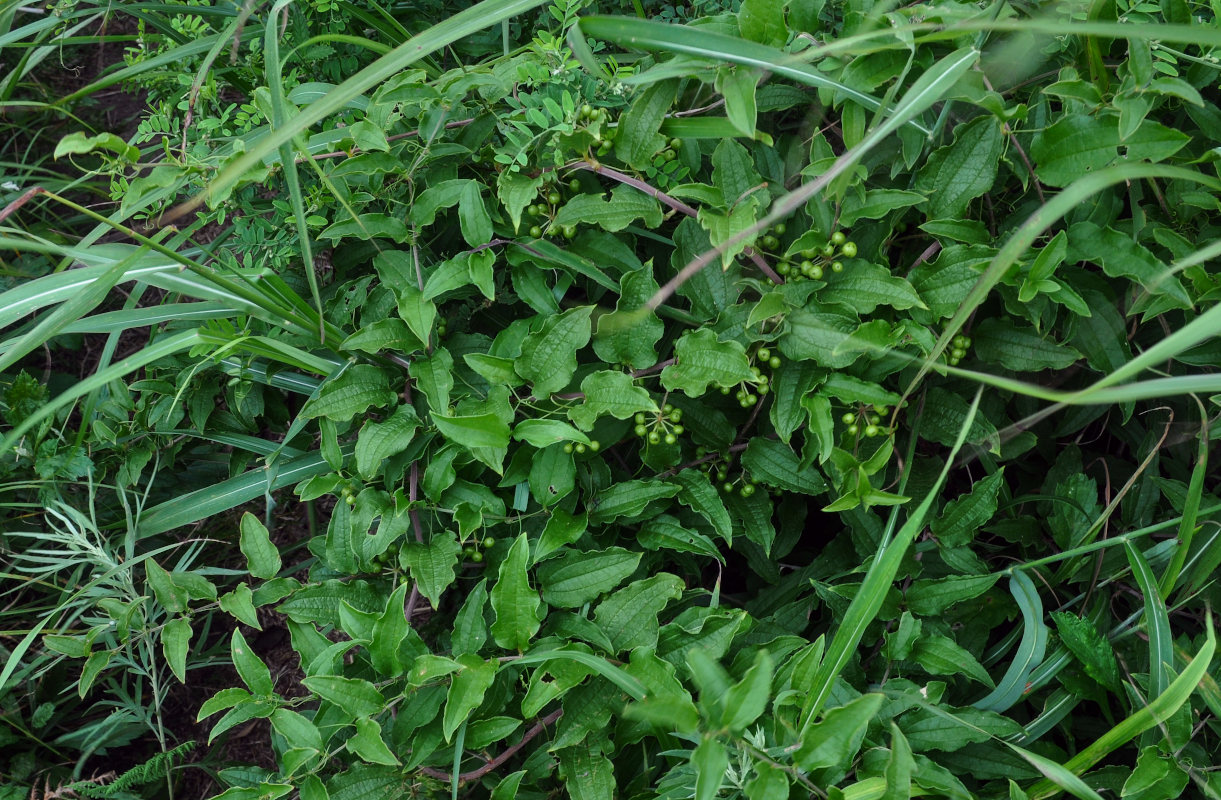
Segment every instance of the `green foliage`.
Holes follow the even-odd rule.
[[[1221,388],[1217,300],[1217,10],[1199,2],[1073,7],[717,2],[486,0],[480,4],[191,3],[1,10],[0,127],[14,135],[0,156],[20,168],[3,187],[0,388],[0,534],[10,583],[0,696],[6,784],[116,798],[176,791],[178,693],[214,687],[197,706],[211,745],[253,729],[274,769],[205,760],[218,798],[428,796],[617,798],[982,797],[1216,796],[1220,705],[1209,604],[1217,601],[1221,500],[1207,470]],[[46,97],[44,60],[110,12],[134,19],[122,62],[61,97]],[[149,110],[124,133],[107,130],[86,102],[113,86],[142,91]],[[79,780],[105,755],[143,737],[156,754],[108,784]],[[199,678],[217,665],[233,668],[231,686]],[[300,503],[307,522],[286,530],[284,507]],[[46,135],[6,112],[52,119]]]

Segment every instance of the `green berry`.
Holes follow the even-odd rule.
[[[958,349],[967,349],[967,340],[965,336],[959,335],[955,335],[951,341],[951,347]]]
[[[816,248],[801,250],[800,254],[802,258],[807,260],[812,259],[820,255],[820,250]]]
[[[781,263],[776,266],[775,270],[779,275],[784,276],[788,276],[791,271],[791,266],[787,263]]]
[[[540,226],[534,225],[529,229],[529,233],[530,237],[535,238],[541,238],[543,232]]]
[[[820,280],[823,278],[824,274],[823,268],[816,265],[809,276],[814,280]]]
[[[831,270],[836,273],[840,273],[843,271],[844,267],[843,263],[839,261],[833,261],[830,266]]]
[[[782,362],[780,357],[776,355],[772,355],[767,362],[772,369],[776,369],[780,367]]]
[[[958,347],[952,349],[950,354],[951,358],[959,360],[966,356],[966,351]]]
[[[597,452],[600,448],[600,442],[597,440],[591,440],[588,445],[589,452]]]
[[[496,541],[493,537],[489,536],[482,539],[482,547],[485,549],[490,549],[495,545]]]
[[[748,406],[753,406],[757,404],[759,398],[757,394],[752,393],[747,395],[746,400]]]
[[[463,547],[463,552],[466,557],[470,558],[474,556],[478,551],[474,545],[467,545]]]
[[[673,426],[673,432],[677,435],[682,435],[685,431],[685,427],[680,424]]]
[[[561,232],[564,237],[569,240],[573,239],[576,234],[576,225],[566,225],[561,228]]]
[[[889,408],[887,406],[879,404],[875,404],[873,407],[874,412],[879,415],[885,415],[889,412]]]
[[[835,253],[835,247],[829,243],[820,248],[819,254],[823,257],[829,259],[833,257]]]
[[[648,434],[648,428],[643,424],[637,424],[635,427],[635,432],[637,436],[643,437]]]
[[[681,422],[683,415],[681,409],[676,408],[674,411],[669,414],[670,421],[675,422]]]
[[[717,480],[722,481],[726,480],[727,476],[727,470],[723,468],[719,468],[717,471]]]
[[[721,386],[719,390],[722,395],[728,395],[730,392],[730,387],[726,386]]]
[[[663,413],[668,415],[668,414],[672,413],[675,409],[673,405],[669,403],[665,403],[662,408]]]
[[[581,188],[581,184],[579,179],[573,178],[568,182],[568,187],[573,193],[580,192]]]
[[[562,197],[560,193],[555,191],[553,191],[548,194],[547,199],[548,204],[552,206],[556,206],[562,201]]]
[[[654,445],[659,444],[662,440],[661,434],[657,431],[652,431],[648,433],[647,438],[649,443]]]
[[[672,433],[667,433],[664,437],[664,442],[668,445],[674,445],[677,441],[677,437]]]
[[[643,412],[639,412],[635,414],[634,419],[635,424],[640,425],[644,424],[646,421],[646,417]]]
[[[668,148],[662,151],[662,158],[667,162],[675,160],[677,157],[677,153],[673,150]]]
[[[849,434],[854,436],[858,434],[859,430],[858,424],[853,424],[849,425],[848,430],[847,428]]]
[[[770,250],[774,250],[779,246],[779,242],[778,238],[769,234],[762,237],[761,243],[764,248]]]
[[[854,413],[848,412],[841,417],[841,421],[845,424],[852,424],[856,420],[856,416]]]
[[[586,445],[582,443],[578,443],[575,445],[575,449],[578,454],[584,454],[588,449]]]
[[[760,361],[765,362],[769,360],[771,356],[770,350],[762,346],[757,352],[757,357]]]
[[[532,216],[540,216],[542,213],[541,207],[536,204],[532,204],[527,207],[527,213]]]
[[[870,437],[874,437],[878,435],[879,431],[879,426],[872,424],[866,426],[864,430],[865,436]]]
[[[830,237],[830,243],[837,247],[842,246],[847,240],[846,234],[841,231],[835,231]]]
[[[754,486],[749,484],[741,487],[739,491],[740,496],[744,498],[748,498],[754,494],[756,490]]]
[[[856,243],[851,241],[847,241],[842,245],[841,250],[842,254],[846,257],[851,258],[856,257],[858,250]]]
[[[785,234],[787,229],[785,223],[781,222],[776,224],[773,228],[773,233],[777,236],[781,236]]]
[[[723,491],[730,494],[733,490],[733,484],[729,482],[725,482],[722,486]]]
[[[669,140],[669,148],[672,150],[677,150],[681,147],[683,143],[681,139],[676,137]]]
[[[768,394],[770,390],[770,386],[765,383],[758,386],[756,390],[758,395],[762,396]]]
[[[881,417],[877,413],[870,415],[869,419],[870,423],[874,425],[879,425],[881,422]]]
[[[470,555],[470,560],[476,563],[482,562],[484,560],[484,556],[482,552],[476,551]]]
[[[952,357],[949,360],[949,366],[957,366],[961,359]]]
[[[802,273],[808,276],[817,266],[810,260],[804,260],[799,264],[799,268]]]
[[[563,447],[563,453],[570,454],[574,452],[574,447],[572,443],[565,443]]]
[[[582,118],[588,118],[592,116],[594,112],[594,110],[591,105],[587,103],[582,105],[580,109],[580,114]]]

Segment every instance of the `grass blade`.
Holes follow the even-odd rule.
[[[1010,582],[1010,589],[1022,613],[1024,624],[1024,630],[1018,649],[1005,674],[994,690],[972,705],[979,709],[1003,712],[1018,702],[1027,690],[1030,674],[1042,662],[1046,648],[1048,631],[1043,619],[1043,606],[1037,588],[1024,571],[1013,571]]]

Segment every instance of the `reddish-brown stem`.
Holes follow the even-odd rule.
[[[0,210],[0,222],[2,222],[26,203],[34,197],[40,194],[49,193],[41,187],[36,186],[29,189],[16,199],[10,203],[2,210]]]
[[[457,781],[459,785],[477,780],[486,774],[494,770],[518,752],[529,742],[558,720],[563,715],[563,709],[558,709],[542,719],[525,733],[520,741],[506,749],[497,756],[476,769],[457,775]],[[454,778],[453,774],[431,767],[421,767],[420,772],[436,779],[448,782],[453,782]]]

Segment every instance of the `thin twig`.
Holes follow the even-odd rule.
[[[524,734],[521,740],[481,766],[473,770],[458,774],[457,781],[459,785],[473,781],[494,770],[518,752],[529,742],[541,733],[550,725],[555,723],[563,714],[562,707],[546,716]],[[421,767],[419,771],[429,776],[445,782],[453,782],[453,777],[450,773],[431,767]]]

